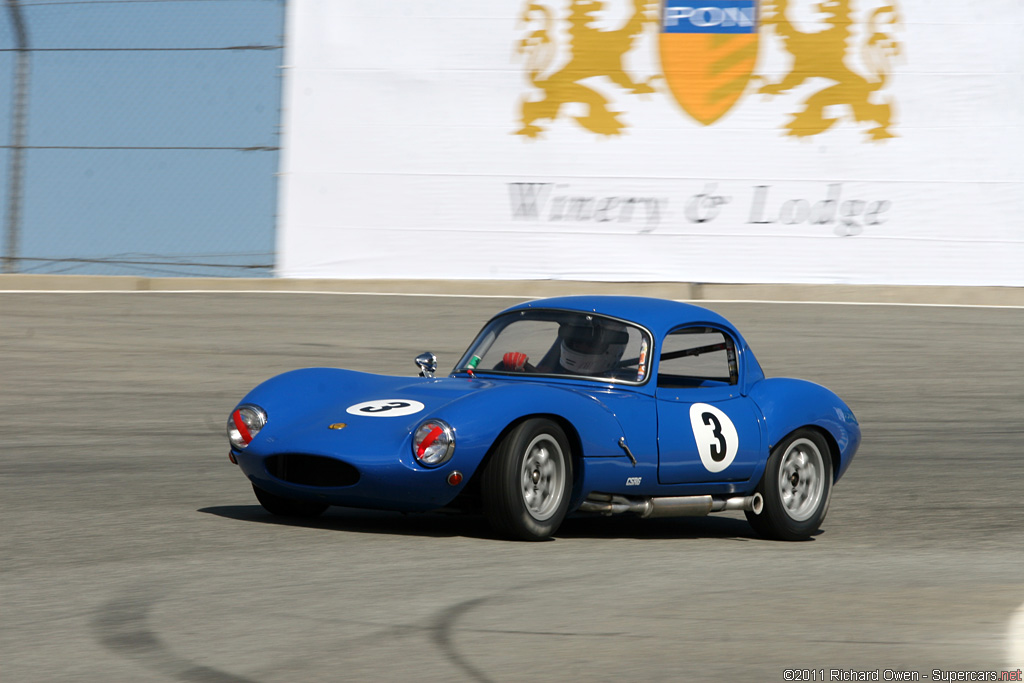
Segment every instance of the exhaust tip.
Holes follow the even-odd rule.
[[[751,510],[755,515],[759,515],[763,512],[764,503],[762,494],[759,492],[755,492],[752,497],[751,504]]]

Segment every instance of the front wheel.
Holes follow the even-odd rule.
[[[308,518],[318,516],[327,509],[328,505],[319,503],[290,499],[273,494],[260,488],[253,484],[253,490],[262,507],[272,514],[280,516]]]
[[[524,540],[544,540],[554,534],[566,516],[571,496],[572,466],[569,443],[561,427],[551,420],[538,418],[525,421],[517,426],[503,438],[482,473],[481,488],[485,516],[494,529],[501,534]]]
[[[806,429],[798,429],[772,450],[763,476],[758,488],[764,499],[764,506],[760,515],[747,511],[745,515],[756,532],[763,537],[784,540],[807,540],[820,526],[828,510],[832,486],[832,464],[829,448],[825,440],[819,433]]]

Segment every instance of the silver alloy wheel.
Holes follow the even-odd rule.
[[[795,521],[804,521],[810,518],[816,513],[826,489],[825,468],[822,455],[817,445],[809,439],[801,438],[791,443],[783,455],[780,465],[778,483],[780,498],[787,515]]]
[[[521,491],[526,508],[532,517],[539,521],[544,521],[552,517],[559,508],[564,492],[566,475],[562,450],[557,441],[550,434],[539,434],[530,443],[526,450],[521,472]]]

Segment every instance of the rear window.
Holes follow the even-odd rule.
[[[658,387],[694,387],[732,385],[738,382],[736,362],[735,343],[731,336],[720,330],[708,327],[689,327],[675,331],[666,336],[659,362]]]

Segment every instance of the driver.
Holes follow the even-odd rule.
[[[564,324],[560,328],[559,334],[561,338],[560,353],[560,364],[568,373],[592,376],[602,376],[614,369],[624,353],[629,338],[625,325],[612,321],[596,319],[581,320]]]
[[[557,374],[571,374],[591,376],[606,376],[615,368],[623,355],[629,339],[627,329],[624,324],[613,321],[580,316],[579,318],[559,325],[558,338],[557,367],[554,358],[541,362],[542,368],[531,365],[527,355],[521,352],[506,352],[498,368],[520,372],[553,372]]]

